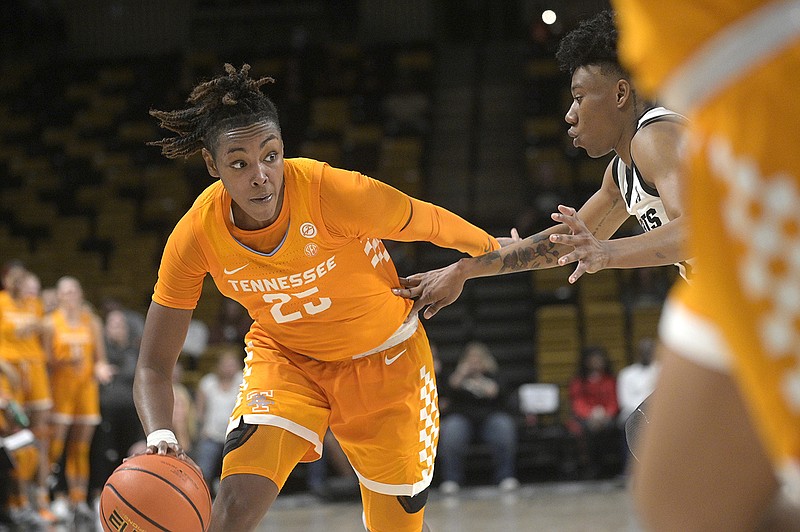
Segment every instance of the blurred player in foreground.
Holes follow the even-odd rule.
[[[144,331],[134,390],[137,407],[148,438],[148,452],[185,454],[171,429],[172,401],[171,375],[208,272],[222,293],[247,308],[254,322],[246,337],[244,381],[228,427],[219,492],[214,502],[211,525],[213,531],[251,530],[259,524],[297,462],[318,460],[328,426],[336,436],[360,479],[365,525],[370,532],[426,530],[423,513],[432,476],[438,433],[438,414],[432,357],[427,339],[410,302],[391,293],[399,284],[395,268],[380,239],[423,240],[478,256],[500,247],[497,240],[446,210],[412,198],[391,187],[355,172],[340,170],[310,159],[286,159],[276,107],[260,90],[272,78],[250,79],[248,64],[238,70],[227,64],[225,74],[194,87],[185,110],[150,112],[178,136],[157,142],[165,156],[175,158],[201,152],[210,175],[220,179],[207,188],[177,225],[167,243]]]
[[[633,482],[636,504],[649,530],[709,530],[800,529],[800,214],[800,159],[794,134],[800,122],[800,102],[786,94],[800,85],[800,2],[698,0],[663,3],[634,0],[616,0],[623,36],[622,51],[643,90],[660,93],[667,103],[688,114],[692,122],[692,138],[688,155],[690,163],[685,185],[691,222],[690,252],[697,257],[697,273],[691,285],[676,287],[665,308],[661,325],[663,370],[648,413],[651,420],[644,433]]]

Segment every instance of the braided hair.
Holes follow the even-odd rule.
[[[179,135],[147,143],[153,146],[160,146],[162,154],[168,158],[188,157],[205,147],[213,153],[216,147],[216,140],[220,132],[262,121],[272,124],[280,131],[280,126],[277,109],[272,101],[260,91],[263,85],[274,82],[274,78],[268,77],[253,79],[249,76],[250,64],[244,64],[238,72],[230,63],[223,66],[227,73],[195,86],[187,100],[191,107],[180,110],[170,111],[149,110],[149,114],[159,120],[161,127],[169,130]]]
[[[561,70],[571,75],[580,67],[590,65],[598,65],[606,72],[610,69],[629,80],[629,75],[621,65],[618,57],[617,48],[618,33],[614,23],[614,17],[612,11],[606,10],[599,13],[590,19],[582,21],[577,28],[568,33],[560,42],[556,57]]]

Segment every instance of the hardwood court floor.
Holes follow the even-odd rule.
[[[435,492],[431,494],[426,512],[426,518],[435,532],[508,532],[512,531],[597,532],[641,532],[632,510],[627,489],[618,481],[601,481],[597,482],[566,482],[523,485],[516,492],[503,494],[491,487],[464,488],[457,496],[444,497]],[[323,503],[309,495],[288,495],[279,497],[262,525],[258,528],[258,532],[359,532],[364,530],[361,524],[361,508],[359,503]]]

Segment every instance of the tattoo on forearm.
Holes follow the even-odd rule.
[[[498,266],[498,273],[508,273],[541,268],[545,265],[554,266],[560,254],[555,244],[549,241],[549,235],[534,235],[523,240],[529,245],[515,250],[498,250],[478,258],[479,262],[486,264],[494,264]]]

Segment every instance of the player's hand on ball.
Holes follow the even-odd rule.
[[[194,462],[180,445],[176,443],[168,443],[164,441],[160,441],[156,446],[148,446],[145,451],[145,454],[172,455],[188,463],[199,470],[199,466]]]
[[[189,464],[196,469],[200,470],[199,466],[188,455],[179,443],[175,442],[171,442],[163,440],[159,440],[158,442],[147,446],[142,450],[131,453],[131,455],[124,459],[123,462],[136,456],[145,455],[168,455],[173,456]]]

